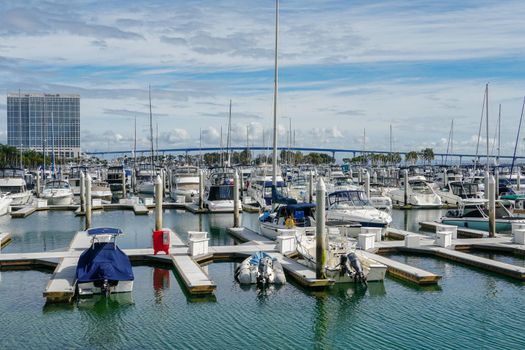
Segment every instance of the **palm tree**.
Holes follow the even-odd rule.
[[[418,153],[415,151],[411,151],[405,154],[405,162],[408,162],[412,164],[414,166],[418,159]]]

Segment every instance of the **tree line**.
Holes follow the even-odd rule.
[[[397,164],[401,163],[403,159],[399,153],[380,154],[376,153],[374,154],[365,154],[361,155],[351,158],[343,158],[343,162],[352,164],[356,164],[363,165],[371,163],[371,165],[378,165]],[[416,151],[411,151],[406,153],[404,159],[405,163],[408,163],[412,165],[416,164],[419,159],[429,164],[434,160],[435,156],[432,148],[426,148],[418,152]]]

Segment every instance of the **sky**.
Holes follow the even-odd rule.
[[[285,145],[290,118],[297,146],[355,149],[390,150],[389,128],[392,124],[394,151],[408,151],[431,147],[437,152],[446,152],[451,123],[454,119],[453,152],[475,153],[485,85],[489,82],[489,140],[493,149],[499,103],[501,107],[501,154],[512,154],[525,93],[525,3],[521,1],[426,1],[281,0],[280,6],[278,124],[278,145]],[[273,81],[275,33],[275,2],[268,0],[136,0],[132,1],[112,0],[1,1],[0,6],[0,90],[5,94],[19,91],[81,94],[81,146],[84,151],[128,150],[133,147],[135,117],[137,121],[137,148],[148,148],[149,122],[148,84],[151,87],[154,128],[159,127],[159,148],[198,147],[201,131],[203,146],[219,146],[221,126],[226,131],[229,100],[232,100],[232,145],[245,146],[248,133],[249,143],[257,145],[268,144],[273,117]],[[0,100],[0,143],[6,143],[6,98]],[[525,154],[523,140],[517,150]],[[481,140],[483,148],[486,137],[484,131]]]

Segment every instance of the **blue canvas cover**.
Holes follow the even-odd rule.
[[[121,249],[112,242],[110,243],[96,243],[91,247],[83,252],[79,259],[76,272],[78,283],[84,283],[107,280],[110,281],[133,281],[134,277],[131,264],[129,258]]]

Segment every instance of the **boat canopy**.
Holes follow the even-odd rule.
[[[85,250],[81,255],[78,262],[76,273],[78,283],[86,283],[106,280],[111,281],[133,281],[134,277],[130,261],[127,255],[118,247],[112,242],[108,243],[95,243],[92,248]]]
[[[92,228],[87,230],[87,234],[92,236],[99,235],[115,235],[113,236],[119,235],[123,233],[121,229],[117,228],[101,227],[97,228]]]
[[[297,204],[297,200],[293,199],[295,198],[290,198],[282,196],[277,190],[275,186],[272,186],[272,203],[281,204],[285,204],[289,205],[293,204]]]

